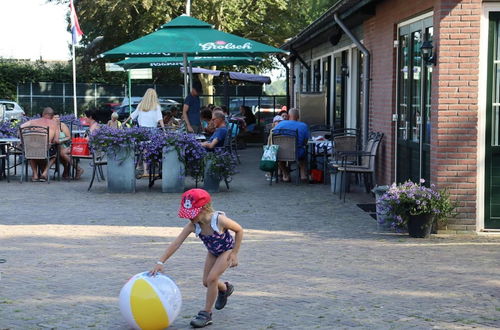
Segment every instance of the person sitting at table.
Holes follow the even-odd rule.
[[[290,120],[284,120],[280,122],[276,126],[273,130],[274,134],[279,134],[281,129],[283,129],[283,134],[287,134],[289,132],[284,130],[290,130],[297,131],[298,133],[296,144],[297,148],[297,155],[299,160],[300,176],[302,181],[308,181],[307,173],[306,168],[306,145],[310,135],[308,126],[304,123],[299,121],[299,110],[295,108],[291,108],[288,113]],[[285,162],[277,162],[283,174],[283,182],[290,182],[290,174]]]
[[[43,160],[35,160],[31,159],[29,160],[30,166],[32,170],[32,181],[35,182],[41,181],[44,182],[48,179],[48,173],[50,166],[54,164],[57,152],[56,145],[59,141],[59,126],[52,120],[54,116],[54,111],[51,107],[47,107],[43,109],[41,118],[30,120],[21,125],[21,128],[28,127],[38,126],[43,127],[47,127],[49,136],[48,139],[50,144],[52,144],[49,149],[49,154],[50,160],[48,163]],[[38,172],[41,171],[41,174]]]
[[[278,115],[276,115],[273,119],[272,128],[276,127],[280,122],[284,120],[282,116]]]
[[[99,124],[96,120],[96,111],[94,110],[88,110],[86,111],[85,112],[86,120],[89,125],[89,132],[92,133],[98,129],[99,129],[100,125]]]
[[[113,112],[111,115],[111,119],[107,122],[107,126],[114,128],[118,128],[117,129],[122,127],[122,123],[118,120],[119,116],[117,112]]]
[[[178,127],[179,125],[179,124],[178,120],[174,117],[172,112],[168,110],[162,112],[163,118],[163,122],[165,127]]]
[[[255,129],[256,123],[256,118],[252,111],[250,107],[242,105],[241,107],[240,105],[240,115],[243,116],[245,130],[249,132],[251,132]]]
[[[64,169],[63,168],[62,178],[66,180],[70,179],[71,149],[71,135],[69,127],[65,123],[60,121],[60,116],[56,114],[53,117],[54,122],[59,126],[59,154],[61,163]],[[83,172],[82,168],[78,166],[76,172],[76,179],[80,178]]]
[[[202,109],[202,110],[200,115],[201,119],[202,132],[205,133],[211,134],[215,131],[215,127],[212,121],[212,111],[207,108]]]
[[[225,116],[222,111],[214,111],[212,115],[212,121],[216,128],[214,132],[210,138],[205,142],[201,143],[202,146],[209,150],[214,150],[212,149],[224,147],[224,142],[228,131],[226,127]]]
[[[289,120],[289,113],[285,110],[283,110],[279,112],[278,115],[282,117],[284,121],[285,120]]]

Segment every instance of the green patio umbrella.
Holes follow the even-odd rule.
[[[183,57],[133,57],[114,63],[124,68],[125,70],[141,68],[157,68],[168,67],[183,66]],[[259,64],[264,59],[260,57],[239,57],[217,56],[212,57],[204,56],[187,57],[188,63],[192,65],[202,65],[206,66],[215,65],[244,65]]]
[[[163,25],[159,29],[147,35],[103,53],[98,56],[104,58],[149,57],[183,57],[183,61],[184,67],[187,67],[187,56],[243,56],[252,57],[275,53],[287,53],[286,51],[248,39],[214,29],[213,26],[205,22],[186,15],[182,15]],[[187,71],[184,76],[185,84],[185,93],[187,96]]]

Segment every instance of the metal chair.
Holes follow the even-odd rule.
[[[239,164],[241,164],[241,163],[238,152],[237,151],[237,144],[236,139],[237,133],[233,135],[233,132],[239,132],[239,127],[238,129],[237,123],[233,122],[228,123],[227,132],[224,142],[224,150],[235,156]]]
[[[22,156],[25,169],[22,172],[20,182],[22,183],[24,178],[28,176],[28,160],[46,160],[49,165],[50,157],[49,151],[50,147],[49,138],[49,127],[35,126],[30,126],[28,127],[20,128],[20,134],[22,149]],[[50,180],[50,175],[47,175],[47,184]]]
[[[297,144],[298,134],[298,130],[282,129],[275,130],[272,133],[272,144],[279,145],[278,153],[277,157],[277,161],[281,161],[289,163],[295,163],[297,167],[297,171],[300,172],[298,168],[299,167],[298,160],[299,162],[298,155]],[[300,181],[300,173],[298,173],[297,178],[297,185]],[[273,173],[271,173],[271,183],[273,179]],[[278,177],[276,172],[276,178]]]
[[[369,192],[371,187],[373,187],[375,183],[376,158],[380,143],[384,135],[385,134],[379,132],[379,133],[369,133],[367,144],[363,151],[349,152],[344,152],[339,155],[342,159],[340,166],[335,167],[341,173],[340,180],[340,185],[344,190],[344,203],[345,201],[345,196],[347,192],[347,185],[343,184],[345,174],[350,173],[363,175],[366,190]],[[351,160],[354,156],[358,160],[357,164],[352,164]],[[340,191],[339,198],[342,198],[342,191]]]
[[[92,156],[92,159],[90,163],[91,168],[93,169],[92,176],[88,189],[88,191],[90,191],[93,184],[95,178],[97,173],[97,177],[98,181],[105,181],[104,172],[103,174],[102,166],[106,166],[108,161],[104,159],[105,157],[104,153],[100,153],[97,156],[95,152],[91,152]]]

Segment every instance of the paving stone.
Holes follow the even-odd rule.
[[[500,328],[500,270],[498,266],[500,238],[468,235],[439,235],[427,240],[409,238],[405,235],[378,231],[375,221],[354,204],[373,201],[367,194],[348,194],[346,204],[330,193],[328,185],[269,184],[258,169],[261,148],[250,148],[241,152],[243,163],[228,192],[221,185],[221,193],[213,195],[215,209],[223,210],[245,227],[245,236],[240,255],[240,266],[227,271],[224,277],[234,283],[236,290],[223,311],[214,311],[214,323],[210,329],[428,329]],[[95,183],[91,193],[86,192],[90,170],[86,170],[81,181],[41,183],[0,182],[3,199],[0,205],[0,257],[8,260],[0,266],[0,329],[128,329],[118,308],[118,295],[122,286],[132,275],[150,269],[166,247],[181,230],[186,221],[176,217],[180,194],[162,194],[159,183],[149,190],[144,180],[138,180],[137,194],[107,194],[105,182]],[[201,283],[202,269],[206,251],[198,239],[191,236],[167,264],[166,271],[177,283],[183,293],[183,308],[171,329],[188,329],[190,319],[204,306],[205,290]]]

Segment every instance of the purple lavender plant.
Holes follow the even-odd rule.
[[[210,166],[207,170],[209,175],[214,176],[219,178],[219,180],[226,179],[230,179],[233,175],[237,173],[236,168],[237,163],[234,155],[222,149],[216,149],[212,152],[208,152],[205,158],[205,167],[209,162]]]
[[[18,126],[16,124],[9,121],[5,121],[1,123],[0,124],[0,137],[5,138],[15,137],[19,134],[17,134],[18,130]]]
[[[457,203],[451,202],[449,194],[446,190],[439,191],[432,184],[430,188],[423,185],[426,181],[422,178],[418,184],[411,181],[407,181],[401,185],[392,184],[389,189],[380,199],[381,210],[386,214],[392,215],[393,219],[392,227],[398,230],[406,227],[410,215],[433,214],[437,220],[443,222],[446,218],[457,215],[454,211]]]

